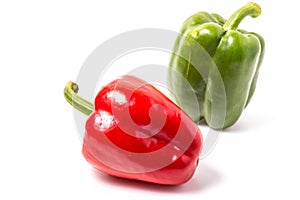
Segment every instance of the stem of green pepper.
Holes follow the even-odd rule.
[[[252,2],[248,3],[239,9],[231,15],[231,16],[226,22],[223,26],[223,27],[225,31],[230,30],[236,30],[241,21],[247,16],[250,16],[254,18],[258,17],[261,13],[261,9],[259,5],[255,3]]]
[[[75,108],[81,112],[87,115],[89,115],[93,112],[94,108],[94,105],[90,102],[84,99],[77,95],[79,88],[77,84],[72,82],[68,82],[64,89],[64,96],[67,101]]]

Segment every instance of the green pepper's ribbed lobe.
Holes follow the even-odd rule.
[[[78,85],[77,84],[72,82],[68,82],[64,89],[64,96],[67,101],[75,108],[84,114],[89,115],[93,112],[94,106],[92,103],[78,96],[77,93],[79,89]]]
[[[255,3],[252,2],[248,3],[239,9],[231,15],[231,16],[226,22],[223,26],[223,27],[225,31],[230,30],[236,30],[241,21],[247,16],[250,16],[254,18],[258,17],[261,13],[261,9],[259,5]]]

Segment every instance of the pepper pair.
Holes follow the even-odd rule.
[[[87,161],[97,169],[108,174],[119,177],[138,180],[160,184],[175,185],[187,182],[193,175],[197,167],[200,153],[202,148],[202,138],[200,130],[194,122],[203,119],[213,128],[222,129],[233,125],[237,120],[251,99],[255,89],[259,68],[261,64],[264,52],[264,42],[261,36],[255,33],[250,33],[236,29],[242,19],[248,15],[256,18],[260,13],[260,7],[254,3],[248,3],[236,12],[226,21],[220,15],[203,12],[197,13],[186,20],[183,25],[174,47],[174,52],[171,58],[168,83],[175,99],[181,102],[179,107],[150,84],[136,77],[126,75],[115,80],[103,87],[96,96],[94,104],[87,101],[77,95],[78,87],[75,83],[69,82],[64,89],[65,99],[78,110],[89,116],[86,125],[86,130],[83,142],[82,152]],[[219,104],[224,103],[217,91],[221,84],[213,81],[215,76],[220,76],[225,90],[225,110],[220,109],[212,114],[213,108],[218,108]],[[199,45],[209,54],[217,68],[213,68],[209,63],[203,61],[197,52],[197,48],[193,48],[193,43]],[[217,123],[213,120],[215,116],[224,116],[223,123]],[[199,73],[197,66],[207,70],[204,74]],[[194,65],[190,62],[194,58],[198,58],[199,62]],[[191,100],[195,95],[198,102],[192,105]],[[185,80],[190,84],[190,88],[183,87]],[[180,57],[180,55],[189,55],[190,60]],[[178,79],[176,74],[181,74],[184,79]]]

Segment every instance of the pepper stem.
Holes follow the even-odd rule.
[[[64,89],[64,96],[67,101],[75,108],[81,112],[87,115],[89,115],[93,112],[94,108],[94,105],[90,102],[84,99],[77,95],[79,88],[77,84],[73,82],[68,82]]]
[[[247,16],[250,16],[254,18],[258,17],[261,13],[261,9],[259,5],[255,3],[251,2],[249,2],[244,6],[239,9],[231,15],[231,16],[226,22],[223,26],[223,27],[225,31],[232,30],[236,30],[241,21]]]

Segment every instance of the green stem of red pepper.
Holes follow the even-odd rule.
[[[223,27],[225,31],[230,30],[236,30],[241,21],[247,16],[250,16],[254,18],[258,17],[261,13],[261,9],[259,5],[255,3],[252,2],[248,3],[239,9],[231,15],[231,16],[226,22],[223,26]]]
[[[67,101],[75,108],[81,112],[87,115],[89,115],[93,112],[94,108],[94,105],[90,102],[84,99],[77,95],[79,88],[77,84],[73,82],[68,82],[64,89],[64,96]]]

